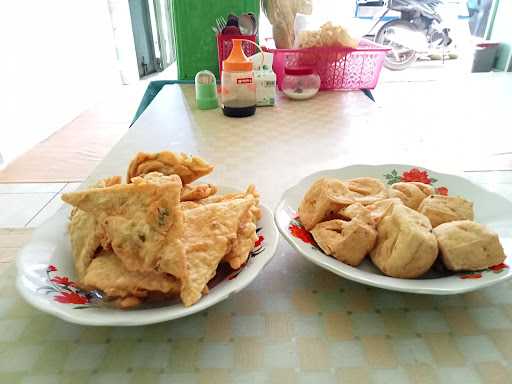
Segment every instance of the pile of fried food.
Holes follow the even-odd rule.
[[[256,234],[256,222],[260,219],[259,196],[252,184],[245,192],[222,195],[216,195],[217,187],[211,184],[191,184],[197,179],[212,172],[214,167],[198,157],[164,151],[159,153],[139,153],[129,164],[126,184],[122,184],[119,175],[103,180],[87,190],[64,194],[61,199],[75,207],[71,214],[69,229],[72,250],[79,286],[86,290],[100,290],[121,308],[133,307],[146,300],[161,300],[179,296],[186,307],[194,304],[208,291],[207,284],[215,275],[219,263],[226,262],[234,269],[240,268],[246,261],[258,238]]]
[[[505,255],[497,234],[481,224],[474,222],[473,203],[461,197],[437,195],[431,186],[420,182],[398,182],[388,187],[377,178],[362,177],[344,181],[333,178],[322,178],[313,183],[303,198],[298,211],[301,223],[311,234],[324,253],[352,266],[358,266],[368,254],[377,268],[385,275],[401,278],[416,278],[427,272],[439,256],[444,266],[451,271],[472,271],[481,270],[504,262]]]
[[[326,47],[340,46],[354,48],[358,47],[358,41],[351,36],[344,28],[338,25],[334,25],[330,22],[327,22],[321,26],[319,30],[309,30],[301,31],[297,37],[299,48]]]

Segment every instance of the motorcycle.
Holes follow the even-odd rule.
[[[388,0],[386,9],[371,28],[369,35],[391,10],[400,11],[400,18],[385,22],[379,29],[375,35],[374,41],[391,49],[385,57],[384,66],[391,70],[404,70],[413,64],[421,53],[429,52],[440,48],[444,49],[452,44],[452,40],[449,35],[450,29],[443,26],[442,19],[436,9],[443,2],[440,0]]]

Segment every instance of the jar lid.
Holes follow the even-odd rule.
[[[300,67],[285,67],[284,72],[288,75],[310,75],[314,73],[314,71],[312,67],[308,67],[302,66]]]

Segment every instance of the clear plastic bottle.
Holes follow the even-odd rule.
[[[233,48],[228,58],[223,61],[223,70],[221,76],[221,97],[222,107],[224,115],[231,117],[245,117],[253,115],[256,110],[256,86],[253,73],[253,64],[244,54],[241,44],[243,40],[239,39],[233,39]]]

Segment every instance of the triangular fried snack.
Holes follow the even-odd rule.
[[[181,298],[185,306],[190,306],[200,299],[204,288],[216,269],[219,263],[230,248],[231,244],[236,238],[241,219],[254,203],[254,196],[247,196],[241,199],[235,199],[224,202],[208,204],[197,208],[186,210],[184,214],[185,229],[183,242],[186,254],[186,264],[185,273],[182,280]]]
[[[258,238],[256,231],[256,223],[261,217],[261,211],[259,207],[259,194],[256,190],[254,185],[250,184],[245,192],[237,193],[233,193],[222,195],[215,195],[193,202],[199,204],[209,204],[228,201],[235,199],[244,198],[248,196],[254,197],[254,203],[241,220],[236,239],[232,244],[232,247],[224,257],[222,261],[229,263],[231,268],[236,269],[240,268],[246,261]],[[182,209],[190,209],[193,205],[188,206],[182,202]]]
[[[236,199],[244,198],[251,195],[254,199],[254,203],[251,209],[253,216],[254,222],[257,222],[261,217],[261,211],[259,208],[259,198],[260,196],[253,184],[252,184],[247,187],[246,192],[232,193],[221,195],[213,195],[203,199],[195,201],[193,202],[204,205],[207,204],[223,202],[231,200]],[[188,206],[182,202],[182,208],[187,209],[193,207],[193,205]]]
[[[251,251],[254,247],[255,243],[258,239],[258,236],[256,232],[256,221],[252,209],[249,209],[243,216],[240,221],[239,227],[237,233],[237,238],[232,243],[231,248],[222,260],[228,263],[232,269],[239,269],[247,260]]]
[[[100,246],[101,242],[104,237],[104,232],[94,216],[80,209],[74,208],[71,214],[69,229],[72,252],[76,269],[79,279],[82,278],[95,253]],[[118,184],[122,181],[119,175],[99,181],[90,188],[103,188]]]
[[[82,287],[88,290],[98,289],[104,292],[110,298],[121,298],[129,296],[141,297],[145,297],[148,292],[162,292],[166,297],[175,296],[179,293],[180,283],[176,278],[165,273],[155,271],[143,272],[138,272],[128,271],[119,259],[111,252],[107,251],[103,251],[94,259],[87,269],[87,271],[81,283]]]
[[[178,175],[181,179],[183,184],[188,184],[197,179],[212,172],[214,167],[201,158],[181,153],[179,154],[168,151],[164,151],[156,153],[149,153],[139,152],[136,156],[130,163],[127,174],[127,182],[130,183],[133,177],[140,176],[155,171],[159,172],[165,175]]]
[[[218,191],[217,187],[211,184],[188,184],[183,186],[181,193],[181,201],[194,201],[206,198],[213,195]]]
[[[173,239],[178,247],[183,231],[183,214],[179,207],[180,193],[182,185],[178,176],[174,175],[165,177],[166,182],[162,179],[157,183],[140,178],[136,178],[134,184],[116,185],[111,187],[63,194],[62,199],[68,203],[94,215],[104,229],[114,251],[129,271],[149,271],[155,269],[160,258],[160,251],[168,239]]]

